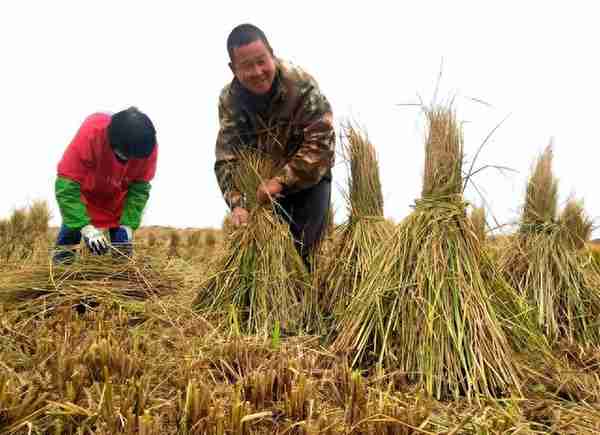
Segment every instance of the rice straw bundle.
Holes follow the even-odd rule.
[[[344,127],[344,154],[350,170],[347,199],[348,209],[348,221],[337,229],[337,244],[325,282],[326,290],[325,311],[341,313],[345,309],[356,290],[361,287],[362,280],[372,266],[375,254],[389,238],[394,230],[394,225],[383,217],[383,198],[379,173],[379,167],[375,150],[366,135],[350,124]]]
[[[238,170],[234,182],[238,190],[245,196],[246,206],[250,213],[248,225],[233,229],[227,236],[224,248],[215,263],[216,271],[202,286],[193,304],[196,308],[235,314],[234,320],[246,333],[269,335],[278,324],[288,332],[302,327],[302,318],[310,314],[303,312],[302,300],[308,281],[307,271],[302,260],[296,250],[293,239],[288,227],[275,213],[276,204],[258,205],[256,194],[259,184],[273,175],[277,167],[270,158],[255,151],[240,152]]]
[[[557,217],[557,182],[552,173],[552,149],[550,145],[539,157],[527,184],[526,194],[519,234],[513,238],[512,245],[506,252],[502,260],[504,273],[513,286],[521,291],[534,309],[537,323],[552,344],[564,339],[570,343],[577,342],[583,345],[600,344],[600,274],[581,249],[591,234],[591,222],[585,215],[582,204],[570,201],[561,215]]]
[[[26,312],[48,312],[60,306],[74,306],[86,301],[92,301],[96,303],[135,300],[142,300],[152,296],[161,296],[173,293],[181,287],[183,277],[175,270],[169,269],[164,262],[154,262],[149,258],[138,255],[132,259],[116,258],[110,255],[103,256],[84,256],[71,265],[54,266],[48,263],[44,264],[32,263],[24,265],[13,265],[12,271],[5,271],[0,277],[0,303]]]
[[[345,313],[338,328],[339,334],[333,345],[335,351],[355,351],[354,362],[376,359],[407,374],[410,379],[422,384],[428,393],[437,397],[484,394],[498,394],[519,387],[519,377],[510,346],[491,301],[496,290],[486,280],[480,265],[485,254],[466,214],[466,204],[462,198],[462,173],[463,147],[462,134],[451,109],[435,108],[427,111],[429,129],[426,145],[426,157],[422,198],[416,201],[414,212],[402,221],[390,243],[373,262],[371,271]]]

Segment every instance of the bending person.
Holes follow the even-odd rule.
[[[140,225],[142,214],[150,195],[151,181],[155,175],[157,158],[156,131],[149,117],[133,106],[116,114],[96,113],[86,118],[64,153],[58,165],[58,174],[55,185],[55,192],[62,219],[62,223],[56,243],[56,249],[53,258],[55,263],[72,262],[74,257],[73,245],[79,244],[82,236],[86,245],[94,254],[101,255],[108,251],[110,245],[103,231],[108,230],[111,242],[124,254],[130,255],[133,233]]]
[[[314,78],[297,66],[275,57],[265,34],[258,28],[250,24],[242,24],[233,29],[227,40],[227,47],[234,79],[221,92],[219,103],[220,128],[216,144],[215,173],[224,198],[231,210],[233,225],[245,224],[249,218],[241,193],[236,191],[232,183],[232,174],[238,164],[236,151],[243,147],[255,148],[270,154],[279,165],[280,169],[277,175],[263,183],[257,192],[258,201],[264,203],[276,198],[279,205],[276,209],[281,218],[288,223],[298,250],[307,265],[309,255],[316,247],[326,228],[331,198],[331,169],[334,162],[335,135],[330,104],[321,92]],[[269,135],[276,135],[276,141],[270,140]]]

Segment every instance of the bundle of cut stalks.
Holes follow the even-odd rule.
[[[71,265],[54,266],[48,263],[42,264],[32,262],[19,265],[14,264],[12,269],[3,273],[0,277],[0,304],[20,310],[35,313],[52,311],[58,307],[73,306],[88,302],[96,304],[142,300],[152,296],[162,296],[173,293],[179,289],[183,281],[180,273],[176,270],[170,270],[165,262],[155,262],[139,255],[133,258],[106,256],[83,256]]]
[[[349,123],[343,130],[345,139],[343,146],[344,156],[349,165],[350,173],[347,198],[348,210],[348,221],[338,227],[336,237],[337,245],[324,283],[326,287],[325,308],[326,312],[342,314],[372,266],[375,254],[391,236],[395,226],[383,217],[383,198],[379,173],[379,167],[375,150],[367,136]]]
[[[410,380],[422,384],[427,393],[436,397],[485,394],[499,394],[519,387],[519,377],[511,348],[492,302],[496,292],[510,293],[511,289],[492,275],[493,282],[486,281],[490,271],[480,268],[485,255],[466,212],[466,204],[462,197],[462,177],[463,145],[462,134],[451,109],[435,108],[427,111],[429,130],[425,149],[426,157],[422,198],[416,201],[414,212],[402,221],[390,242],[373,261],[370,272],[338,324],[338,335],[333,345],[335,352],[354,352],[354,363],[376,360],[405,373]],[[492,263],[486,262],[487,269]],[[501,289],[494,288],[500,283]]]
[[[552,344],[565,340],[570,343],[577,342],[583,345],[600,344],[600,273],[582,249],[590,236],[592,224],[585,214],[582,204],[573,201],[569,202],[559,217],[558,214],[557,181],[552,174],[552,148],[550,145],[539,157],[527,184],[526,195],[519,232],[512,240],[511,246],[506,250],[502,261],[504,273],[509,281],[525,295],[535,312],[537,323]]]
[[[304,312],[302,300],[309,279],[303,262],[296,250],[289,228],[275,213],[276,202],[260,206],[255,198],[259,184],[272,177],[278,167],[269,157],[256,151],[246,150],[239,153],[239,162],[234,179],[235,186],[244,196],[250,215],[248,224],[231,230],[226,236],[225,245],[214,265],[216,270],[202,286],[193,304],[196,309],[222,312],[231,314],[233,324],[245,333],[269,335],[278,325],[289,332],[302,328],[302,321],[309,313]]]

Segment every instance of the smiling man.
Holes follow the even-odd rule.
[[[281,218],[288,223],[300,254],[308,265],[308,257],[324,233],[330,205],[331,191],[331,169],[334,162],[335,135],[330,104],[321,92],[314,78],[297,66],[276,57],[264,33],[254,25],[242,24],[232,30],[226,43],[234,79],[222,90],[219,101],[219,114],[220,128],[216,144],[215,173],[224,198],[231,210],[233,225],[247,224],[248,214],[241,193],[233,186],[232,175],[238,162],[236,152],[242,147],[254,148],[270,154],[278,164],[279,172],[260,186],[257,192],[258,201],[264,203],[276,199],[279,205],[276,209]]]
[[[157,158],[156,131],[149,117],[134,106],[114,114],[96,113],[87,117],[66,149],[58,166],[55,192],[63,222],[56,242],[57,248],[54,255],[54,263],[69,263],[73,261],[75,251],[70,247],[79,243],[82,237],[87,246],[94,254],[101,255],[108,251],[109,243],[103,232],[109,230],[110,240],[123,254],[131,254],[132,232],[139,227],[143,211],[149,198],[150,182],[155,175]]]

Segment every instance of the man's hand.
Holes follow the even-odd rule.
[[[246,225],[248,221],[249,215],[248,211],[244,208],[240,207],[235,207],[232,211],[231,216],[231,220],[234,226],[239,226]]]
[[[101,230],[90,224],[85,226],[81,229],[81,233],[87,246],[94,254],[98,255],[102,255],[106,253],[108,249],[108,242],[104,234]]]
[[[274,179],[270,179],[260,184],[257,190],[257,200],[259,204],[267,204],[272,200],[280,198],[282,196],[281,193],[283,189],[283,185],[278,181]]]

